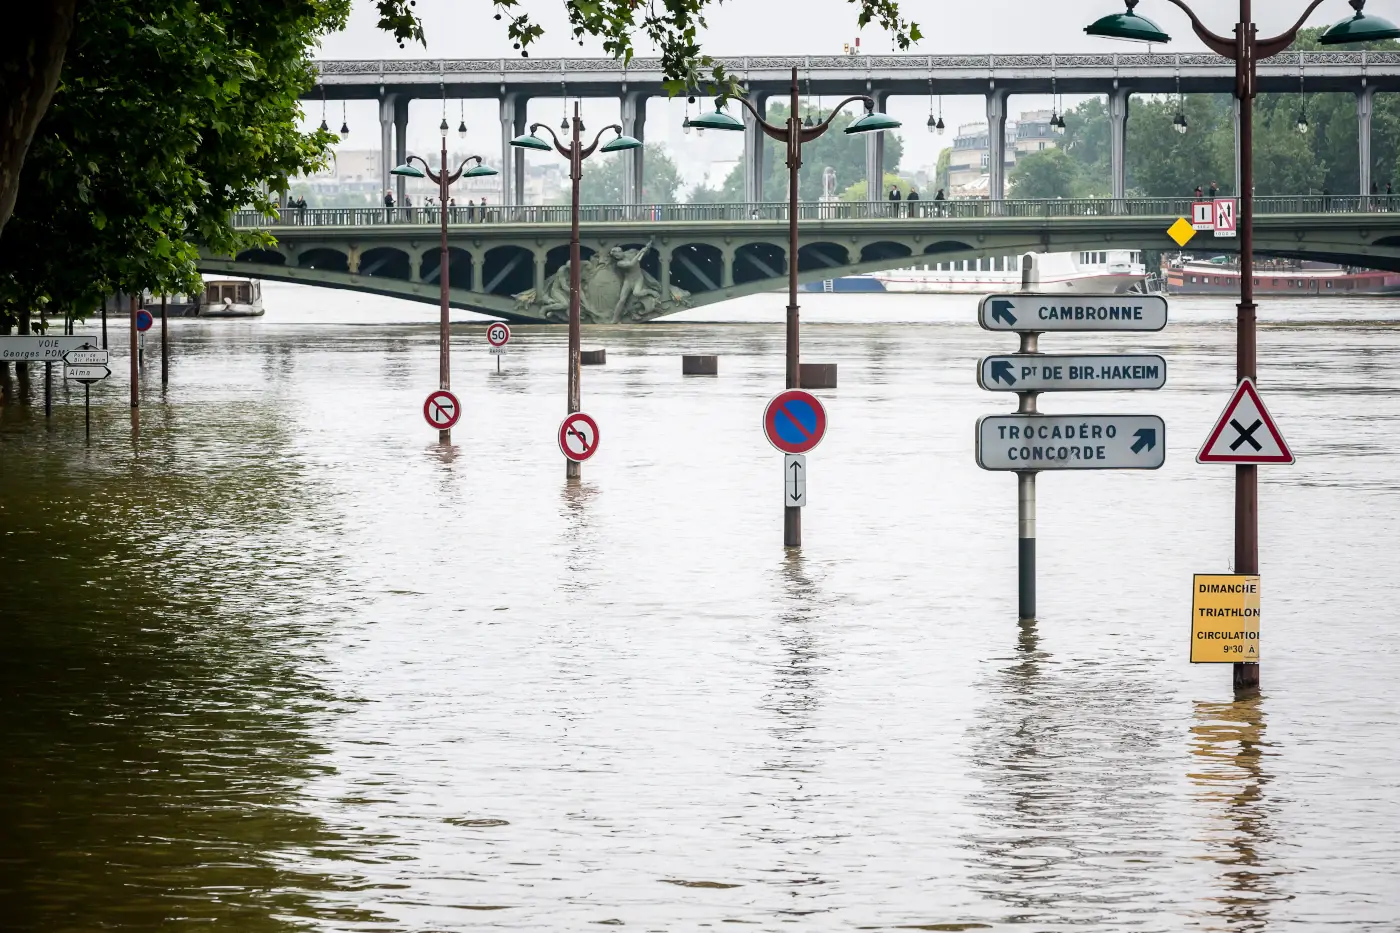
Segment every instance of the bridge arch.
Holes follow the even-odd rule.
[[[297,266],[302,268],[345,273],[349,272],[349,259],[346,253],[336,249],[321,247],[315,247],[301,251],[297,257]]]
[[[869,262],[885,260],[892,260],[908,258],[912,255],[912,250],[907,244],[891,241],[877,241],[864,245],[861,250],[861,262]]]
[[[798,271],[803,272],[827,269],[839,269],[850,264],[849,253],[845,246],[832,242],[817,242],[800,246],[798,252]]]
[[[358,274],[369,277],[382,277],[406,280],[411,279],[411,260],[408,253],[395,247],[376,247],[364,251],[360,257]]]
[[[450,286],[462,288],[469,286],[472,280],[473,256],[468,250],[450,246],[448,251],[449,255],[448,276]],[[427,250],[422,254],[419,264],[419,280],[426,283],[435,283],[439,281],[439,270],[441,263],[441,247]]]
[[[287,264],[287,256],[281,252],[276,250],[258,248],[245,250],[237,254],[236,261],[240,262],[255,263],[268,265],[283,266]]]
[[[482,266],[482,292],[508,297],[530,289],[534,286],[534,255],[531,250],[515,245],[505,245],[489,249],[484,256]]]
[[[946,240],[940,240],[925,247],[923,251],[924,255],[931,255],[949,252],[966,252],[974,250],[969,244],[960,241]]]
[[[671,283],[695,294],[719,290],[723,287],[724,273],[724,256],[720,248],[709,244],[689,243],[677,247],[672,251],[671,274]]]
[[[733,282],[736,285],[781,277],[787,271],[785,250],[776,244],[760,242],[741,245],[735,251],[732,270]]]
[[[566,244],[551,249],[546,253],[545,262],[545,277],[549,278],[560,268],[568,264],[570,257],[570,246]],[[596,252],[593,248],[585,244],[580,244],[580,252],[581,262],[587,262]]]

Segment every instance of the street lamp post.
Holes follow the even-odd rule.
[[[899,127],[899,122],[882,113],[874,112],[874,99],[863,95],[849,97],[837,104],[822,122],[807,127],[799,116],[799,98],[798,69],[793,67],[791,73],[789,118],[783,127],[769,123],[751,102],[741,96],[735,98],[754,118],[765,135],[787,145],[786,164],[789,170],[789,194],[788,303],[786,317],[786,389],[800,388],[800,358],[798,288],[798,226],[799,172],[802,163],[801,150],[803,144],[821,137],[829,128],[836,115],[846,104],[861,100],[866,106],[866,113],[844,128],[846,135],[882,131]],[[690,125],[702,129],[743,131],[745,124],[716,107],[715,111],[690,120]],[[784,505],[784,546],[801,547],[801,508]]]
[[[448,217],[448,192],[450,185],[462,177],[479,177],[497,175],[497,170],[484,165],[481,156],[469,156],[450,175],[447,169],[447,124],[444,118],[440,126],[441,136],[440,168],[436,173],[420,156],[410,156],[405,163],[391,170],[391,174],[419,178],[426,177],[439,186],[440,225],[440,260],[438,274],[440,285],[440,390],[450,390],[449,278],[449,251],[447,235]],[[450,443],[451,435],[450,428],[439,431],[439,441],[444,444]],[[472,168],[466,169],[467,163],[476,162]],[[423,169],[415,168],[414,162],[419,163]]]
[[[581,142],[582,124],[579,105],[576,101],[570,124],[571,135],[566,146],[547,125],[537,123],[531,125],[529,133],[513,139],[509,145],[517,148],[548,152],[552,148],[569,161],[571,186],[570,289],[568,335],[568,414],[581,411],[580,361],[581,323],[580,189],[582,162],[596,151],[604,131],[613,130],[617,136],[601,147],[601,152],[608,153],[640,148],[642,144],[637,139],[623,134],[621,126],[614,124],[601,129],[591,144],[584,148]],[[578,479],[581,475],[581,463],[566,458],[566,479]],[[550,134],[553,146],[536,135],[541,128]]]
[[[1253,253],[1253,105],[1257,83],[1257,62],[1279,54],[1291,45],[1310,14],[1323,0],[1313,0],[1293,27],[1273,38],[1259,38],[1252,17],[1252,0],[1239,0],[1239,16],[1233,40],[1210,31],[1183,0],[1168,0],[1188,14],[1195,33],[1210,50],[1236,63],[1235,95],[1240,105],[1240,173],[1239,210],[1241,299],[1237,307],[1237,381],[1257,378],[1256,309],[1252,275]],[[1237,465],[1235,507],[1235,573],[1258,574],[1258,536],[1257,465]],[[1400,29],[1385,19],[1363,13],[1365,0],[1349,0],[1355,14],[1330,26],[1319,39],[1322,44],[1335,45],[1398,38]],[[1126,0],[1127,13],[1105,16],[1084,29],[1087,34],[1136,41],[1165,43],[1171,38],[1154,23],[1134,12],[1139,0]],[[1234,663],[1233,680],[1236,690],[1259,687],[1258,663]]]

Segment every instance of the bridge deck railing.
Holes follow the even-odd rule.
[[[798,207],[800,221],[855,220],[1098,217],[1190,217],[1194,198],[1106,198],[873,202],[830,200],[801,202]],[[787,221],[787,202],[733,202],[702,204],[585,205],[580,208],[581,222],[700,222]],[[240,228],[262,228],[272,226],[365,227],[380,225],[439,225],[441,207],[293,208],[267,215],[251,210],[236,211],[233,224]],[[1311,195],[1255,197],[1255,210],[1259,215],[1380,212],[1400,209],[1400,196]],[[449,224],[458,225],[477,223],[522,223],[567,224],[570,219],[568,205],[496,206],[449,206]]]

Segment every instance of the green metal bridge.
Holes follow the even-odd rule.
[[[819,281],[851,274],[951,261],[1025,253],[1122,249],[1177,250],[1165,231],[1178,218],[1190,216],[1191,198],[806,203],[799,205],[802,239],[796,262],[801,282]],[[201,271],[354,290],[434,303],[439,302],[440,216],[437,208],[293,209],[276,218],[242,211],[234,219],[239,227],[267,231],[276,242],[232,256],[205,256]],[[783,287],[787,273],[787,204],[767,202],[700,205],[587,206],[581,209],[583,258],[614,247],[633,248],[654,241],[642,266],[658,280],[687,290],[692,308]],[[544,322],[512,296],[542,285],[568,258],[569,219],[567,206],[492,208],[449,207],[450,304],[519,322]],[[1255,198],[1255,250],[1260,254],[1400,271],[1400,197],[1307,196]],[[1238,241],[1202,232],[1186,249],[1216,254],[1236,250]]]

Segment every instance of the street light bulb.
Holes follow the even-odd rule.
[[[1188,130],[1188,123],[1184,113],[1178,112],[1173,121],[1173,126],[1177,133],[1184,135]]]
[[[444,138],[448,135],[449,129],[449,125],[444,117],[441,121],[439,128],[441,136]]]
[[[348,123],[343,121],[342,125],[340,129],[340,135],[344,137],[349,135]]]
[[[1305,113],[1300,113],[1298,119],[1296,129],[1301,134],[1306,134],[1309,129],[1309,124]]]
[[[689,134],[691,130],[691,121],[688,115],[684,119],[682,126],[683,133]]]
[[[935,132],[937,127],[937,121],[933,114],[930,114],[927,121],[927,130],[931,133]]]
[[[560,128],[561,130],[567,132],[569,128],[568,118],[566,117],[561,120]]]
[[[945,124],[940,114],[940,116],[936,124],[936,127],[938,135],[943,135],[945,128]]]
[[[327,121],[323,118],[319,126],[319,130],[324,132],[329,131],[329,127]]]
[[[459,124],[458,131],[459,137],[464,138],[467,136],[467,127],[463,119]]]

